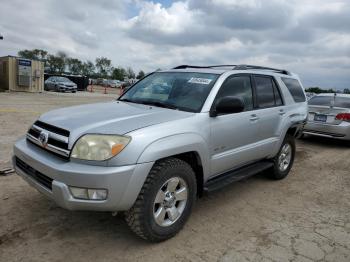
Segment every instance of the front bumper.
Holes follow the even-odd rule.
[[[344,140],[350,140],[350,123],[344,121],[338,125],[333,125],[329,124],[310,121],[308,121],[304,128],[303,132],[304,134],[317,136],[333,138]]]
[[[77,90],[77,88],[65,87],[59,87],[59,89],[58,87],[59,91],[66,92],[76,92]]]
[[[71,210],[117,211],[121,211],[128,210],[134,203],[153,164],[153,162],[131,165],[114,167],[102,166],[96,166],[73,162],[68,162],[43,150],[27,141],[23,138],[15,143],[14,150],[13,164],[17,174],[19,175],[32,186],[62,207]],[[108,195],[106,200],[86,200],[76,199],[70,194],[69,186],[87,188],[108,189]],[[31,171],[35,171],[53,180],[50,188],[46,186],[33,176],[31,176],[29,170],[25,170],[16,164],[16,158],[28,165]]]

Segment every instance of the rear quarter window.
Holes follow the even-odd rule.
[[[306,100],[304,92],[302,87],[297,79],[287,78],[282,78],[282,80],[290,92],[295,102],[305,102]]]

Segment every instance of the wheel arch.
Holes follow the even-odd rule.
[[[197,187],[197,194],[200,198],[203,194],[204,176],[202,160],[198,152],[194,151],[188,151],[190,152],[186,152],[160,159],[155,162],[155,164],[160,161],[164,160],[168,158],[176,158],[181,160],[185,162],[190,165],[194,172],[196,177]]]
[[[209,153],[207,144],[203,138],[199,135],[195,133],[183,133],[165,137],[155,141],[146,147],[138,159],[136,163],[153,162],[158,162],[167,158],[171,157],[180,159],[184,161],[190,165],[194,171],[196,175],[197,183],[197,191],[200,197],[203,191],[203,182],[210,172]]]

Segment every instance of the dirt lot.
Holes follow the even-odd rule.
[[[121,216],[113,217],[108,213],[80,212],[72,212],[61,209],[28,185],[17,174],[0,178],[0,261],[176,261],[346,261],[350,260],[350,146],[343,143],[330,140],[309,138],[297,142],[297,155],[293,169],[288,178],[282,181],[270,181],[261,175],[232,185],[222,190],[199,199],[189,221],[184,228],[175,238],[161,244],[149,244],[135,237],[127,227]],[[114,96],[94,93],[60,94],[51,93],[39,94],[16,94],[0,93],[0,168],[9,166],[12,146],[16,139],[24,134],[31,123],[42,113],[55,108],[91,102],[111,100]]]

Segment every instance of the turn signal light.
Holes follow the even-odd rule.
[[[335,119],[338,120],[342,121],[346,121],[350,122],[350,113],[341,113],[337,114]]]

